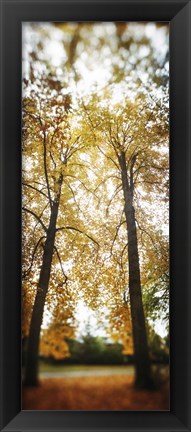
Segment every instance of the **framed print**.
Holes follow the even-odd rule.
[[[2,210],[2,303],[2,355],[1,359],[2,387],[2,431],[22,430],[109,430],[149,430],[190,431],[190,377],[189,373],[190,351],[189,315],[190,309],[189,280],[190,236],[189,220],[190,216],[190,1],[70,1],[2,1]]]

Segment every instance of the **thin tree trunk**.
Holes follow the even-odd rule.
[[[129,183],[126,164],[125,153],[122,153],[119,157],[119,161],[121,170],[122,182],[125,205],[124,209],[125,213],[127,227],[128,247],[129,278],[129,285],[130,301],[132,320],[135,362],[136,374],[136,378],[135,385],[140,388],[153,388],[154,386],[151,374],[151,366],[149,356],[147,337],[145,319],[142,299],[140,275],[140,270],[138,250],[136,225],[135,220],[135,214],[133,204],[133,192],[132,187]]]
[[[26,358],[25,385],[30,386],[36,386],[38,383],[38,357],[39,347],[40,333],[43,317],[44,308],[46,296],[48,289],[50,277],[51,266],[54,248],[56,229],[57,215],[58,217],[59,198],[53,202],[48,230],[47,231],[47,235],[45,243],[41,269],[40,274],[38,286],[32,314],[30,329],[28,343]]]

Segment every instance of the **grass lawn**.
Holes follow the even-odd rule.
[[[80,365],[61,365],[63,364],[58,365],[54,365],[46,363],[47,362],[40,361],[39,364],[39,372],[62,372],[83,371],[94,371],[95,369],[100,370],[111,370],[109,371],[121,369],[121,374],[128,369],[133,375],[134,371],[134,367],[131,365]]]

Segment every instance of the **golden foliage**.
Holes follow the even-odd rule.
[[[74,336],[74,332],[73,329],[67,326],[60,324],[51,324],[48,329],[42,331],[42,333],[40,341],[40,354],[42,354],[46,357],[52,357],[55,359],[60,360],[66,358],[70,356],[70,354],[67,342],[65,340],[66,337],[70,338]]]
[[[131,314],[130,313],[129,306],[126,304],[123,304],[119,305],[116,311],[113,310],[110,315],[110,320],[111,326],[110,330],[111,334],[111,337],[114,342],[121,342],[123,346],[123,351],[122,351],[124,355],[133,355],[134,351],[133,343],[132,330]]]

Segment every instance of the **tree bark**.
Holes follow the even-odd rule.
[[[133,185],[129,183],[125,154],[123,151],[119,157],[119,161],[121,172],[123,191],[125,205],[124,209],[125,213],[127,229],[128,247],[129,280],[130,305],[131,309],[133,335],[135,362],[136,376],[135,385],[139,388],[153,388],[154,386],[153,380],[151,374],[151,367],[149,355],[145,319],[142,298],[140,274],[139,256],[138,252],[137,235],[135,219],[135,214],[133,204]]]
[[[51,212],[49,226],[47,231],[47,235],[45,243],[41,269],[40,274],[32,315],[29,334],[27,351],[26,356],[26,362],[25,379],[24,384],[28,386],[36,386],[38,383],[38,355],[39,349],[40,333],[43,317],[44,308],[46,296],[48,289],[50,277],[51,266],[55,242],[56,226],[59,205],[60,193],[59,196],[53,203],[51,208]]]

